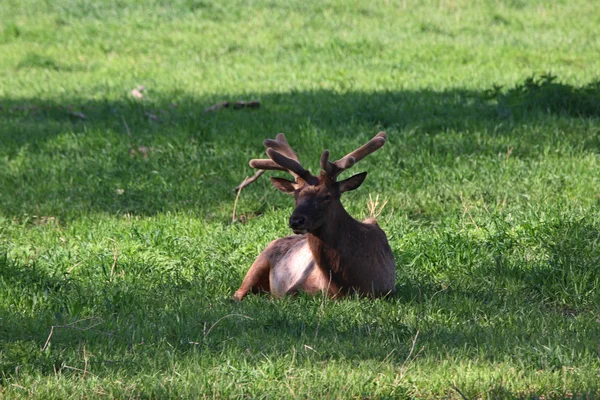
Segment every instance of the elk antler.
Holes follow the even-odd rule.
[[[276,135],[276,140],[266,139],[264,142],[265,147],[270,148],[296,161],[299,161],[298,157],[289,144],[284,134],[280,133]]]
[[[288,158],[293,160],[298,161],[298,157],[292,149],[286,139],[284,134],[278,133],[275,140],[269,139],[264,140],[264,144],[267,149],[273,149]],[[252,159],[248,164],[253,168],[261,170],[278,170],[287,171],[287,168],[280,165],[271,159]]]
[[[310,185],[314,185],[318,184],[318,178],[312,175],[308,170],[304,169],[298,161],[288,157],[273,149],[273,148],[269,148],[265,151],[269,157],[273,161],[278,165],[282,167],[289,172],[294,176],[296,181],[300,178]]]
[[[302,167],[296,154],[289,144],[284,134],[280,133],[276,135],[276,139],[266,139],[264,142],[269,159],[253,159],[248,163],[251,167],[259,170],[253,177],[247,178],[233,190],[238,191],[255,181],[266,170],[275,170],[286,171],[292,174],[296,180],[301,179],[310,184],[313,185],[318,183],[318,178],[314,176],[307,170]]]
[[[368,155],[374,152],[380,148],[385,144],[387,137],[385,132],[379,132],[378,134],[365,144],[359,148],[353,151],[337,161],[333,162],[333,163],[329,161],[329,151],[327,150],[323,151],[320,162],[322,170],[325,172],[330,179],[334,180],[345,170],[351,167]]]

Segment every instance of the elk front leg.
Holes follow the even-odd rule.
[[[264,291],[268,292],[270,288],[269,276],[271,267],[269,261],[269,257],[263,252],[256,259],[248,271],[239,289],[234,294],[233,299],[238,301],[243,299],[249,291],[254,292]]]

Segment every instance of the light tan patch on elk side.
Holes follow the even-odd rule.
[[[307,241],[304,240],[299,242],[290,248],[284,257],[281,258],[271,270],[270,275],[270,291],[274,296],[279,297],[295,292],[305,281],[315,266],[314,258],[309,248]]]

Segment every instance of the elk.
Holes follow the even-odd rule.
[[[295,235],[274,240],[267,246],[250,267],[240,287],[234,294],[234,299],[241,300],[250,292],[268,291],[277,298],[303,290],[309,294],[323,293],[335,299],[354,292],[364,296],[378,297],[395,293],[395,261],[385,233],[373,217],[359,222],[347,213],[340,200],[341,194],[359,188],[368,173],[363,172],[341,181],[336,181],[339,175],[365,157],[383,146],[387,138],[385,132],[380,132],[364,145],[335,162],[329,162],[329,151],[323,151],[320,159],[321,173],[317,177],[302,167],[297,156],[282,133],[277,135],[275,140],[268,139],[264,142],[268,159],[252,159],[249,165],[258,170],[254,177],[247,179],[235,189],[239,190],[254,181],[266,170],[277,170],[289,172],[295,180],[270,177],[272,184],[281,192],[293,195],[295,200],[295,209],[289,219],[289,225]]]

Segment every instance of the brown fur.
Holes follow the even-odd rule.
[[[365,224],[357,221],[347,214],[340,203],[340,212],[344,216],[336,216],[334,220],[324,225],[324,229],[315,233],[307,233],[309,246],[317,264],[326,274],[330,272],[333,282],[341,288],[346,293],[356,292],[362,295],[380,296],[395,292],[395,262],[385,234],[376,223]]]

